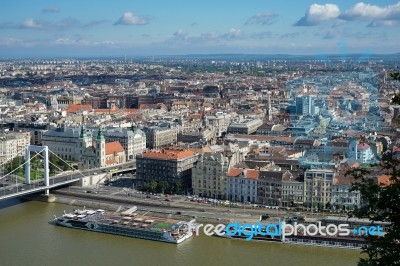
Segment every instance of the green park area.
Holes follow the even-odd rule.
[[[13,177],[19,177],[23,180],[25,173],[25,166],[24,164],[25,160],[23,156],[19,156],[5,164],[1,170],[5,174],[12,172]],[[35,180],[44,178],[44,174],[43,159],[39,156],[34,157],[32,154],[31,159],[30,172],[31,180]],[[72,167],[67,164],[57,157],[51,154],[49,158],[49,163],[50,177],[55,175],[64,171],[72,170]],[[70,164],[74,164],[72,161]]]

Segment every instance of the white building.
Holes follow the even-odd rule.
[[[193,167],[192,172],[192,182],[193,194],[197,195],[201,197],[206,197],[220,199],[227,199],[227,178],[226,174],[229,166],[229,159],[219,152],[215,152],[213,153],[206,153],[200,156],[195,167]]]
[[[334,171],[327,169],[309,169],[305,171],[304,186],[304,201],[307,206],[314,208],[326,208],[327,203],[331,204],[331,189],[335,175]]]
[[[241,122],[239,122],[231,123],[228,128],[228,131],[226,132],[233,134],[252,134],[256,132],[257,130],[263,123],[261,119],[255,118],[257,119],[247,119]]]
[[[26,146],[30,144],[30,132],[10,132],[0,137],[0,164],[9,161],[18,156],[24,156],[24,154]]]
[[[222,133],[226,133],[228,129],[228,127],[231,122],[231,115],[229,114],[224,113],[220,112],[216,112],[215,116],[205,116],[204,118],[205,122],[205,126],[212,126],[214,129],[217,137],[221,137]]]
[[[140,154],[146,150],[146,136],[142,130],[138,129],[132,124],[131,128],[128,130],[120,128],[109,129],[105,131],[104,135],[107,142],[119,141],[123,147],[125,151],[127,160],[134,160],[136,155],[136,154]]]
[[[342,177],[335,177],[331,190],[331,194],[332,196],[331,201],[331,205],[336,209],[340,208],[344,208],[349,209],[359,208],[361,204],[361,199],[359,191],[351,191],[352,183],[348,177],[344,176]]]
[[[366,143],[357,143],[359,142],[355,140],[351,140],[349,145],[348,152],[348,158],[351,159],[355,160],[361,163],[366,163],[370,162],[374,159],[374,155],[372,150],[370,146]]]
[[[72,160],[77,161],[80,159],[81,151],[81,141],[78,137],[82,134],[80,128],[68,128],[64,126],[60,128],[53,129],[43,132],[42,138],[42,142],[43,146],[48,146],[49,150],[53,152],[63,159],[66,160]],[[88,143],[87,144],[88,146],[92,144],[92,139],[91,132],[84,131],[85,135],[86,133],[88,137],[87,139]]]
[[[228,188],[227,192],[228,196],[228,199],[232,201],[243,202],[258,203],[257,194],[257,182],[260,174],[260,170],[249,169],[231,168],[228,173]]]

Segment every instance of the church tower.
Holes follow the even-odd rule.
[[[83,154],[84,154],[86,149],[91,145],[91,138],[87,135],[86,130],[83,124],[82,124],[79,137],[79,140],[80,141],[76,142],[77,147],[76,151],[78,152],[79,169],[83,169],[85,165],[84,166]]]
[[[103,167],[106,166],[105,151],[105,139],[101,127],[99,127],[98,134],[96,138],[96,156],[98,161],[98,165],[99,167]]]

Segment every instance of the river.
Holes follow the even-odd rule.
[[[55,226],[49,223],[53,219],[54,214],[59,215],[65,210],[72,210],[73,206],[52,203],[34,202],[25,202],[15,199],[0,203],[0,264],[5,266],[16,265],[148,265],[205,265],[209,266],[216,265],[283,265],[310,266],[314,265],[335,266],[355,265],[360,255],[359,251],[261,242],[238,240],[230,240],[216,237],[196,236],[178,245],[153,241],[117,236]]]

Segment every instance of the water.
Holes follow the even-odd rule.
[[[359,251],[290,245],[262,242],[249,242],[241,240],[229,240],[221,238],[201,236],[192,238],[178,245],[105,234],[61,227],[49,224],[55,214],[59,215],[65,210],[72,210],[72,206],[52,203],[32,202],[21,202],[17,199],[12,201],[0,202],[0,265],[142,265],[233,265],[283,265],[310,266],[314,265],[335,266],[356,265],[359,256]]]

